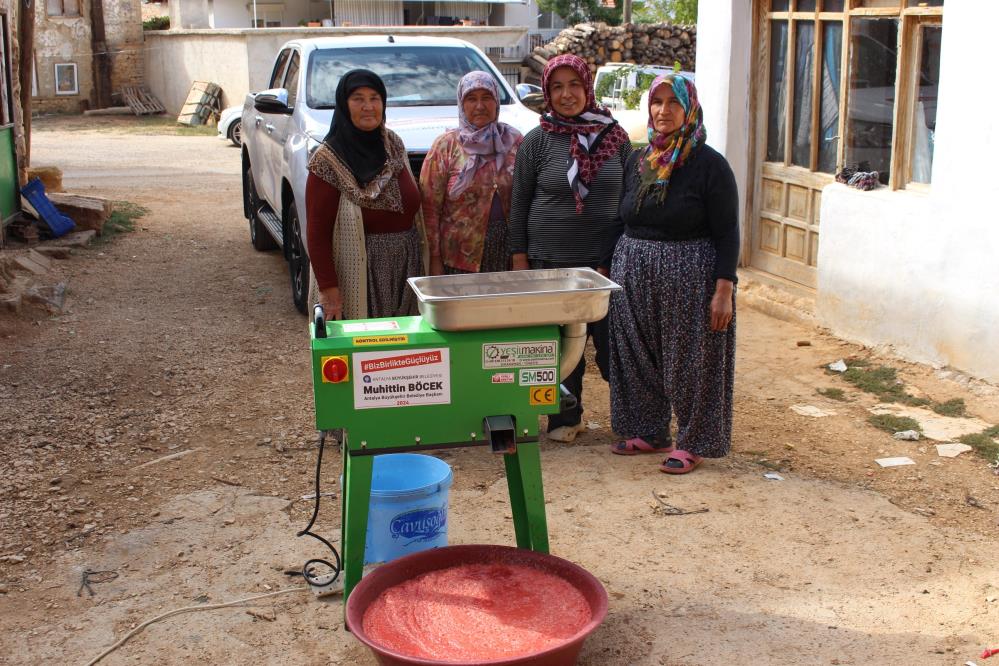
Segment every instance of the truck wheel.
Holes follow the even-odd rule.
[[[288,235],[287,244],[287,253],[293,301],[295,306],[301,313],[306,314],[308,307],[308,296],[310,277],[310,265],[301,234],[301,227],[295,203],[291,200],[286,210]]]
[[[246,174],[247,192],[249,212],[249,222],[251,243],[256,250],[261,251],[269,251],[276,248],[277,244],[265,227],[260,219],[258,214],[261,204],[256,191],[251,169],[247,166]]]

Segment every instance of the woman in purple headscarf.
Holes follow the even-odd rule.
[[[509,213],[513,171],[517,151],[523,137],[515,128],[499,121],[499,88],[492,74],[474,70],[463,77],[457,87],[459,127],[441,134],[430,149],[421,171],[422,204],[430,254],[430,274],[506,271],[509,266],[506,219]]]

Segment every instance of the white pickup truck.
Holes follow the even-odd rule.
[[[244,216],[249,220],[251,242],[260,251],[281,247],[289,265],[294,306],[302,312],[306,312],[310,269],[305,243],[305,189],[308,159],[328,132],[334,111],[335,90],[342,75],[353,68],[367,68],[381,75],[387,89],[387,125],[401,136],[408,151],[413,171],[417,174],[434,140],[446,130],[457,126],[456,84],[468,71],[481,70],[493,73],[502,93],[500,119],[526,133],[538,124],[539,116],[522,105],[516,93],[480,49],[458,39],[380,36],[300,39],[286,43],[277,55],[267,90],[246,96],[241,121]]]

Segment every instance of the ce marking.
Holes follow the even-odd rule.
[[[529,399],[531,405],[555,405],[558,394],[557,386],[536,386],[530,388]]]

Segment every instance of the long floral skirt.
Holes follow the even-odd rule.
[[[733,318],[726,331],[710,331],[710,306],[716,284],[713,278],[715,250],[710,239],[672,242],[632,239],[624,235],[615,249],[611,278],[624,288],[612,295],[610,307],[610,388],[613,431],[624,437],[663,438],[668,435],[672,410],[678,417],[676,447],[702,457],[725,457],[731,445],[736,320],[733,306]]]
[[[366,235],[365,240],[367,259],[367,289],[368,311],[370,318],[405,316],[418,314],[416,297],[406,280],[410,277],[422,276],[422,262],[419,232],[415,227],[403,232]]]
[[[492,219],[488,224],[484,244],[483,253],[478,272],[498,272],[510,270],[510,258],[507,239],[507,222],[502,219]],[[444,273],[449,275],[458,274],[465,274],[471,272],[449,266],[445,264]]]

